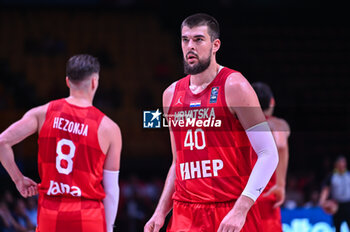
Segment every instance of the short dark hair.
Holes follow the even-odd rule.
[[[271,88],[266,84],[262,82],[256,82],[252,84],[252,86],[254,89],[258,97],[262,110],[266,110],[269,108],[271,99],[273,98],[273,94]]]
[[[66,75],[69,79],[70,80],[74,82],[78,82],[83,80],[87,77],[88,77],[94,73],[99,73],[100,69],[100,64],[97,58],[87,54],[80,54],[72,57],[67,61],[66,68]]]
[[[345,155],[339,154],[341,155],[338,155],[335,161],[335,163],[339,162],[341,160],[345,160],[346,162],[346,158]]]
[[[212,41],[219,38],[220,37],[220,33],[219,24],[215,18],[207,14],[203,13],[198,13],[187,17],[182,23],[181,26],[181,31],[185,25],[186,26],[190,28],[191,28],[199,26],[207,26],[208,28],[208,33],[210,36]]]

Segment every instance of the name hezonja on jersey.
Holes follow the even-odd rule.
[[[55,128],[61,130],[66,131],[70,133],[80,135],[87,136],[88,132],[88,125],[86,124],[75,122],[69,120],[61,117],[55,117],[53,123],[53,128]]]

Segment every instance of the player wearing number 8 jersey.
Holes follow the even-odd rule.
[[[98,86],[100,65],[96,58],[89,55],[77,55],[68,60],[66,69],[67,73],[66,82],[70,90],[70,96],[66,98],[52,101],[45,105],[34,108],[26,113],[23,118],[12,125],[0,135],[0,153],[1,161],[15,183],[18,190],[25,197],[34,195],[39,191],[38,216],[38,224],[37,231],[67,232],[71,231],[78,232],[113,231],[113,224],[116,216],[119,197],[118,181],[121,145],[121,136],[119,128],[114,122],[92,105],[93,98]],[[14,162],[12,146],[37,131],[39,132],[38,147],[38,165],[41,181],[39,185],[28,178],[23,176]]]
[[[170,232],[200,231],[211,232],[236,232],[240,231],[249,232],[260,232],[260,217],[259,212],[254,203],[268,182],[276,167],[278,160],[277,150],[272,135],[259,104],[256,94],[246,79],[238,72],[228,68],[220,66],[216,61],[216,54],[220,47],[218,22],[211,16],[204,14],[196,14],[184,19],[181,28],[185,72],[189,75],[172,84],[163,94],[163,106],[170,128],[170,133],[173,156],[173,162],[170,168],[161,198],[153,215],[144,228],[144,232],[158,232],[164,223],[165,217],[172,208],[174,213],[166,230]],[[254,166],[252,153],[256,153],[258,158]]]

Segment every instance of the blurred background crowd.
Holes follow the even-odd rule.
[[[350,109],[349,105],[350,69],[350,33],[346,9],[336,1],[331,4],[318,1],[293,1],[261,0],[247,1],[238,0],[202,1],[180,1],[166,2],[158,0],[61,0],[49,1],[0,0],[0,132],[21,116],[30,108],[68,95],[68,89],[65,85],[65,63],[70,56],[81,53],[88,53],[98,57],[101,63],[100,84],[94,104],[119,124],[123,137],[123,146],[120,179],[121,195],[116,225],[119,231],[141,231],[146,221],[151,215],[159,198],[171,160],[170,143],[167,128],[157,129],[143,129],[142,111],[161,109],[162,91],[173,82],[183,76],[180,36],[180,24],[185,17],[192,13],[207,12],[217,18],[221,26],[221,37],[222,45],[217,57],[219,63],[239,71],[251,82],[262,81],[271,85],[276,101],[275,114],[289,122],[292,131],[290,139],[290,162],[288,174],[285,208],[316,207],[322,182],[333,170],[333,162],[340,153],[349,158],[350,148]],[[36,198],[21,199],[5,170],[0,166],[0,232],[33,231],[36,224]],[[39,182],[37,170],[37,137],[33,136],[14,147],[17,162],[24,174]]]

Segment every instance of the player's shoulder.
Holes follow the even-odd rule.
[[[228,106],[233,107],[240,107],[244,106],[249,107],[255,107],[259,106],[259,102],[257,97],[252,87],[246,78],[239,72],[232,72],[227,78],[225,84],[225,98]]]
[[[225,89],[231,91],[236,91],[234,92],[240,91],[238,92],[245,91],[251,91],[252,88],[250,84],[246,78],[239,72],[234,72],[230,74],[227,77],[225,84]]]
[[[174,93],[176,86],[176,84],[179,82],[177,81],[174,82],[165,89],[163,93],[163,96],[167,94]]]
[[[179,81],[176,81],[174,82],[164,90],[163,95],[163,106],[166,107],[170,107],[171,102],[175,91],[176,86],[178,82]]]
[[[121,131],[119,125],[110,118],[108,116],[104,115],[99,126],[98,131],[99,137],[102,136],[101,138],[105,138],[110,140],[113,141],[118,138],[121,138]]]
[[[106,115],[104,113],[104,115],[101,121],[100,125],[101,129],[106,130],[104,131],[111,132],[120,131],[120,129],[119,125]]]
[[[63,104],[64,100],[63,98],[59,99],[52,100],[44,104],[34,108],[32,109],[37,112],[44,113],[46,114],[47,111],[51,109],[55,108],[55,106],[62,104]]]
[[[284,131],[290,131],[290,127],[288,123],[285,119],[277,117],[273,116],[275,117],[272,117],[268,118],[268,121],[270,125],[277,130]]]
[[[50,103],[51,102],[47,103],[46,104],[34,107],[27,111],[25,115],[29,115],[33,116],[31,115],[38,116],[45,116]]]

